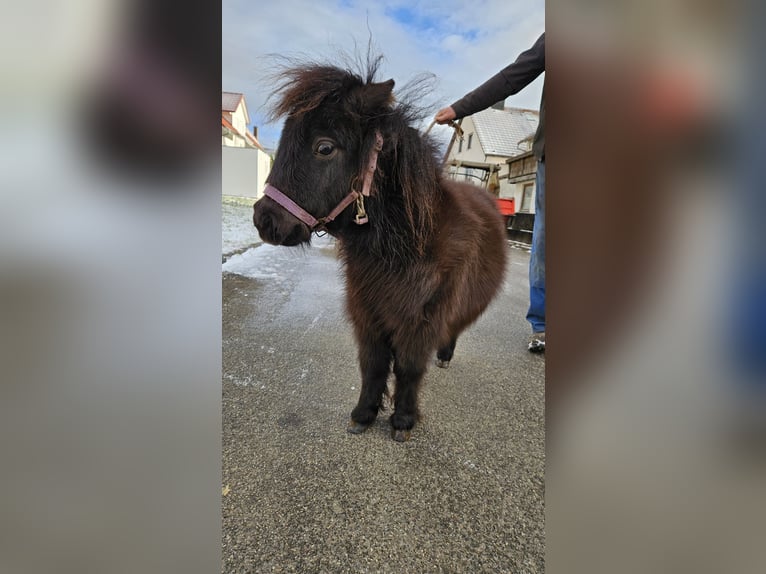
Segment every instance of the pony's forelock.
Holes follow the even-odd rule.
[[[373,54],[373,46],[370,41],[365,55],[358,48],[351,54],[339,50],[334,60],[313,60],[305,55],[291,56],[271,54],[272,72],[263,79],[274,87],[267,99],[267,121],[273,122],[288,116],[298,117],[316,109],[326,101],[337,101],[349,90],[382,81],[380,70],[385,58],[381,54]],[[432,112],[432,106],[424,106],[421,102],[432,92],[436,76],[427,72],[415,76],[394,91],[395,108],[409,124],[420,122]]]

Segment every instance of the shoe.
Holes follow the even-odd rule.
[[[543,353],[545,350],[545,332],[541,332],[537,333],[533,333],[532,337],[530,338],[528,346],[528,350],[533,353]]]

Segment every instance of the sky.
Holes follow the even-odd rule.
[[[386,0],[377,2],[366,0],[278,0],[268,2],[254,2],[250,0],[223,0],[222,90],[245,93],[252,126],[257,125],[261,143],[268,148],[276,148],[282,122],[268,124],[265,119],[267,98],[272,88],[267,78],[275,63],[272,54],[307,57],[329,63],[337,62],[336,54],[341,51],[353,54],[357,45],[364,52],[371,33],[375,51],[385,56],[378,80],[393,78],[398,88],[420,73],[435,74],[434,90],[421,101],[435,111],[455,101],[516,59],[519,53],[529,48],[545,29],[544,0],[432,0],[416,1]],[[506,106],[538,109],[543,81],[542,76],[519,93],[506,99]],[[449,128],[438,126],[434,132],[438,137],[449,138]]]

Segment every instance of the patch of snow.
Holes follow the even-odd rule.
[[[329,236],[319,238],[312,238],[311,248],[275,246],[265,243],[261,243],[240,253],[235,253],[222,264],[222,271],[236,274],[251,278],[281,282],[286,279],[284,268],[290,269],[294,267],[294,259],[307,258],[307,249],[335,250],[335,240]],[[294,270],[287,273],[295,273]]]
[[[312,248],[325,249],[334,250],[336,244],[334,238],[328,234],[322,236],[314,235],[313,234],[311,242]]]
[[[237,202],[224,200],[222,202],[222,254],[228,254],[238,250],[260,244],[262,242],[254,225],[252,219],[252,206]]]
[[[249,249],[242,253],[231,256],[226,262],[222,264],[222,271],[236,274],[256,279],[268,279],[280,281],[284,279],[279,273],[275,258],[281,257],[281,251],[285,248],[264,244]]]

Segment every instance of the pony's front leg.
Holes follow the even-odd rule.
[[[353,434],[359,434],[363,432],[374,422],[381,407],[382,401],[391,367],[392,353],[389,345],[384,340],[368,340],[359,343],[359,360],[362,377],[362,384],[358,403],[351,413],[351,420],[347,430]]]
[[[390,420],[392,427],[392,435],[394,440],[401,442],[409,440],[411,432],[419,417],[418,406],[418,394],[420,385],[426,370],[427,357],[415,359],[400,358],[397,356],[394,366],[394,372],[396,376],[396,387],[394,399],[395,410]]]

